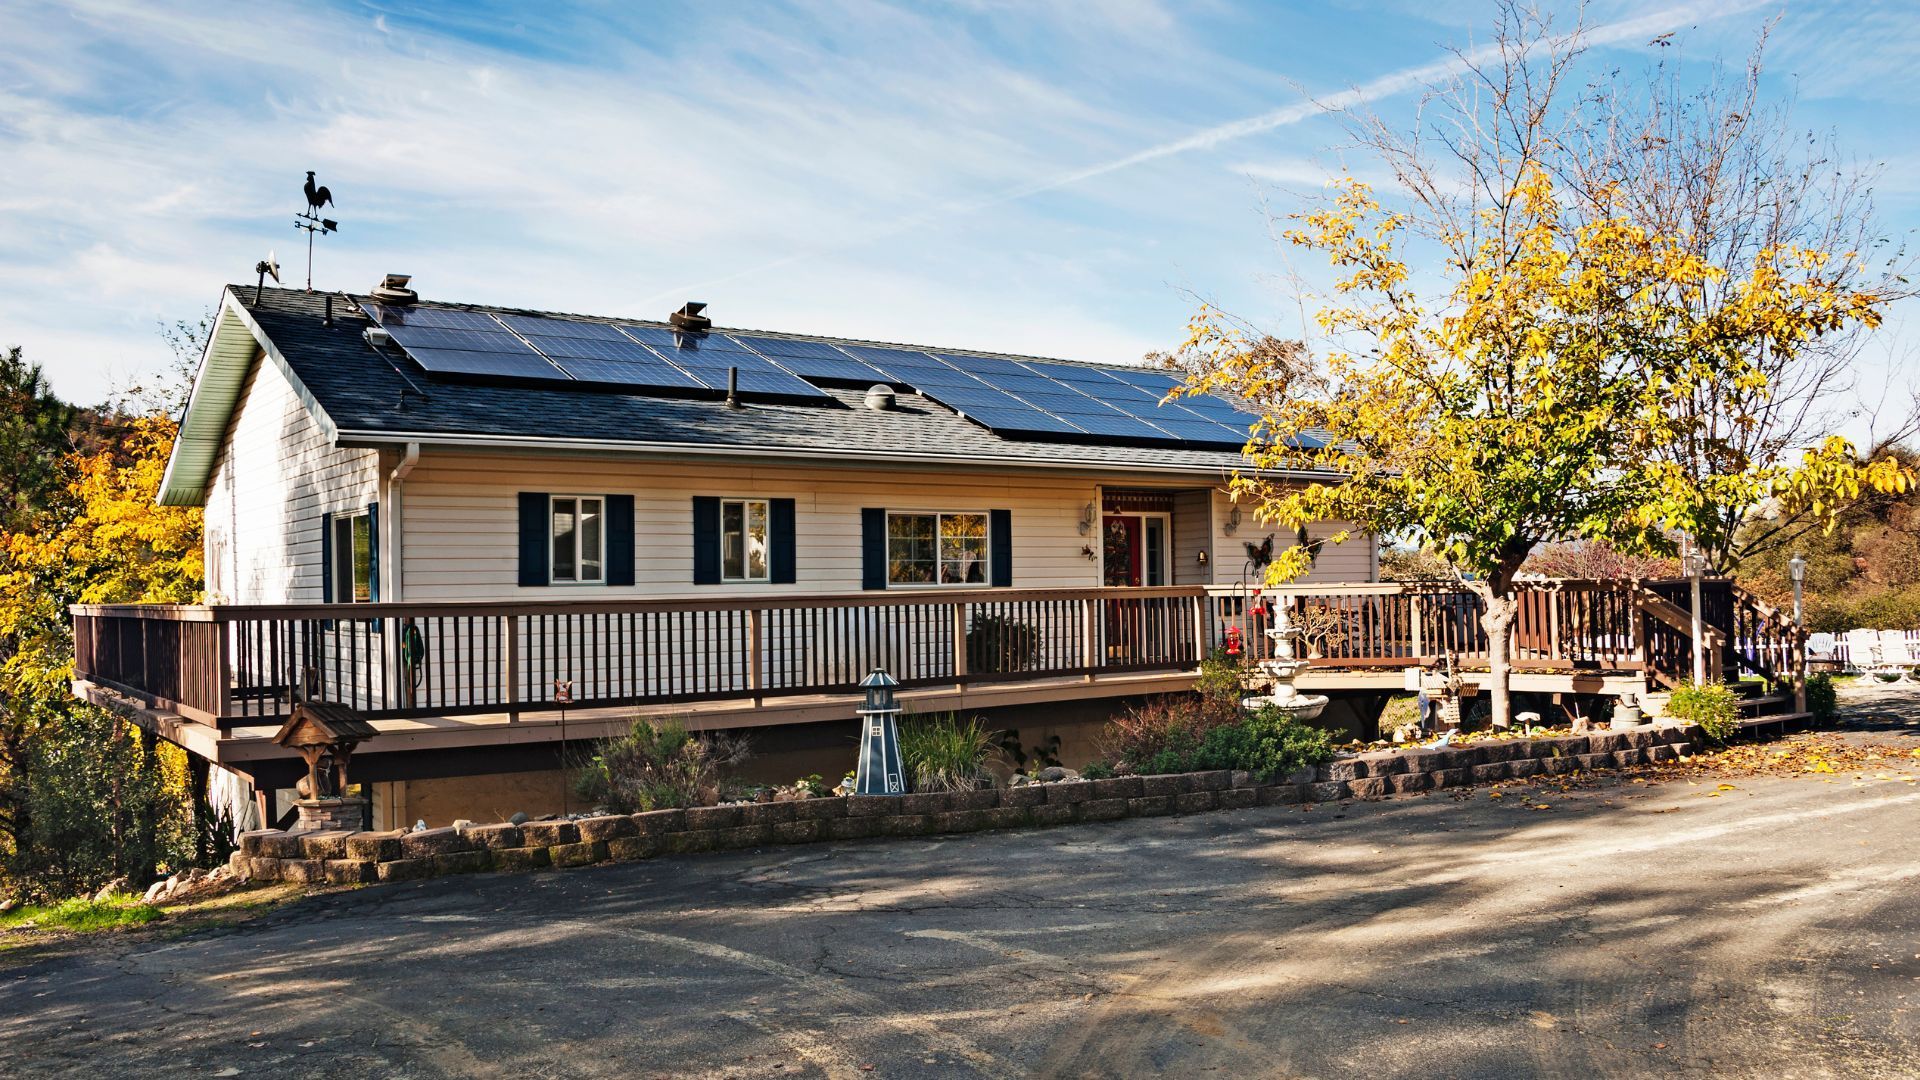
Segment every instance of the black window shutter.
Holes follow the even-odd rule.
[[[380,536],[378,503],[371,503],[367,508],[369,535],[369,578],[370,600],[377,603],[380,599]]]
[[[332,547],[333,541],[333,515],[329,513],[322,513],[322,540],[321,547],[322,569],[322,603],[331,603],[335,600],[333,579],[334,563]]]
[[[990,584],[994,587],[1010,587],[1013,583],[1013,553],[1011,515],[1009,510],[990,510],[989,533],[990,563]]]
[[[607,541],[606,552],[606,579],[609,586],[632,586],[635,582],[635,498],[629,494],[616,494],[606,496]]]
[[[522,492],[518,495],[519,513],[519,565],[518,584],[524,587],[542,587],[550,585],[551,568],[549,546],[550,519],[550,498],[548,493]]]
[[[776,584],[791,584],[797,581],[797,562],[795,546],[796,501],[790,498],[776,498],[769,501],[769,520],[771,552],[771,583]]]
[[[693,500],[693,584],[698,585],[719,584],[721,577],[720,500],[716,497],[696,496]]]
[[[862,512],[862,588],[869,590],[886,589],[888,580],[887,567],[886,514],[885,508],[864,508]]]

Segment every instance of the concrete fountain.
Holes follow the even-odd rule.
[[[1301,693],[1293,684],[1300,672],[1310,666],[1310,662],[1295,657],[1295,643],[1302,631],[1292,623],[1286,604],[1276,605],[1276,624],[1265,632],[1274,643],[1274,656],[1257,662],[1260,673],[1256,680],[1266,684],[1267,694],[1242,698],[1243,707],[1253,712],[1271,706],[1294,720],[1305,721],[1317,718],[1328,704],[1329,698],[1325,695]]]

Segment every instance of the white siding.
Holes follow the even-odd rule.
[[[815,468],[743,463],[719,465],[515,455],[477,455],[426,451],[404,487],[405,596],[408,600],[521,599],[630,595],[717,598],[771,592],[858,592],[861,588],[861,509],[940,511],[1010,510],[1013,535],[1013,584],[1018,587],[1085,587],[1098,585],[1097,565],[1081,553],[1093,539],[1078,532],[1083,507],[1097,498],[1095,480],[977,472]],[[629,587],[519,587],[517,493],[524,491],[577,494],[632,494],[635,498],[636,585]],[[792,585],[693,585],[692,497],[794,498],[798,581]]]
[[[206,507],[208,593],[218,601],[233,603],[304,603],[321,601],[321,515],[362,509],[377,499],[378,454],[370,450],[341,450],[330,446],[321,429],[279,369],[257,355],[215,464]]]
[[[1214,579],[1218,584],[1238,584],[1246,560],[1245,544],[1262,542],[1269,535],[1274,535],[1276,554],[1291,546],[1295,539],[1292,531],[1276,525],[1262,525],[1255,521],[1251,506],[1240,503],[1241,523],[1232,534],[1227,531],[1235,505],[1223,490],[1214,493],[1215,548]],[[1373,581],[1377,574],[1376,542],[1371,535],[1355,531],[1344,544],[1323,546],[1312,569],[1294,584],[1329,584]],[[1309,540],[1327,539],[1346,528],[1338,523],[1316,523],[1308,527]]]

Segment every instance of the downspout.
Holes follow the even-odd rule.
[[[387,556],[388,602],[398,602],[404,599],[403,565],[402,490],[404,481],[413,470],[419,460],[420,444],[416,441],[407,442],[401,460],[388,476],[387,542],[384,546]]]

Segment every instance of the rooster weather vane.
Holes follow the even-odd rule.
[[[320,216],[322,208],[333,206],[333,200],[330,189],[323,185],[315,185],[315,171],[308,170],[304,190],[307,206],[305,211],[296,215],[295,227],[308,233],[307,272],[306,291],[312,292],[313,237],[316,233],[331,234],[338,230],[338,221]]]

